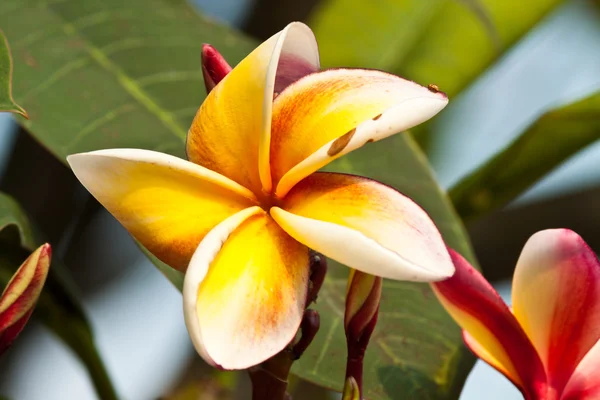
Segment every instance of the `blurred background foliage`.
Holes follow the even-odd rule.
[[[257,44],[296,19],[307,22],[317,34],[323,67],[349,66],[383,69],[425,85],[433,83],[449,94],[452,105],[438,117],[409,133],[375,143],[336,161],[329,169],[366,175],[390,184],[415,199],[432,215],[450,246],[480,265],[487,277],[499,283],[508,279],[526,237],[539,229],[561,226],[577,230],[597,251],[600,247],[598,205],[600,174],[591,179],[590,189],[568,193],[562,188],[550,198],[522,201],[522,195],[543,177],[600,137],[600,55],[600,45],[600,20],[597,2],[546,0],[302,0],[198,0],[192,3],[181,0],[4,0],[0,5],[0,25],[13,49],[14,73],[10,98],[8,51],[0,49],[0,110],[19,111],[17,103],[27,110],[30,119],[15,117],[20,128],[3,133],[0,189],[15,198],[0,197],[0,247],[1,269],[16,268],[36,242],[27,232],[34,231],[25,212],[36,222],[36,232],[54,245],[56,258],[68,265],[64,273],[56,261],[50,271],[60,277],[50,281],[35,315],[72,349],[65,351],[33,327],[0,362],[0,391],[18,399],[57,398],[113,398],[112,385],[123,399],[227,399],[242,395],[248,383],[244,375],[210,370],[193,352],[181,318],[180,275],[151,258],[174,286],[157,273],[118,224],[81,188],[64,164],[66,154],[103,148],[126,147],[146,148],[183,156],[183,141],[189,125],[205,94],[199,62],[201,43],[212,43],[234,65]],[[368,399],[457,399],[474,361],[462,346],[459,330],[432,297],[427,285],[385,282],[380,320],[366,358],[365,387]],[[485,106],[510,110],[511,94],[487,82],[498,70],[520,68],[520,58],[503,67],[519,46],[556,15],[570,15],[570,27],[580,27],[588,41],[567,43],[592,57],[563,70],[558,79],[569,83],[579,76],[583,82],[567,96],[556,96],[550,71],[568,61],[569,55],[552,51],[566,35],[548,36],[550,51],[537,63],[540,93],[551,100],[536,109],[528,97],[521,97],[507,118],[515,122],[509,136],[486,122],[476,125],[478,114],[485,118]],[[331,396],[312,384],[341,390],[345,358],[342,317],[346,271],[333,265],[317,306],[324,324],[308,353],[294,366],[294,399]],[[67,355],[71,351],[79,357],[89,376]],[[25,388],[31,377],[51,376]],[[598,161],[587,166],[598,171]],[[93,340],[89,320],[98,338]]]

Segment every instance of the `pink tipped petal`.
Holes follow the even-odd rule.
[[[537,232],[527,242],[518,261],[513,282],[513,305],[514,313],[536,348],[546,368],[549,383],[556,391],[560,392],[583,357],[600,338],[600,264],[596,256],[579,235],[569,229],[554,229]]]
[[[464,258],[451,249],[450,253],[456,269],[454,276],[447,280],[431,284],[434,292],[444,307],[459,325],[468,332],[466,343],[475,353],[518,385],[524,393],[532,395],[541,389],[545,381],[545,376],[542,364],[526,334],[499,295],[478,271],[473,268]]]
[[[565,400],[600,399],[600,342],[599,340],[584,357],[575,370],[572,376],[568,382],[562,395],[561,400]]]
[[[232,68],[218,51],[212,46],[208,44],[204,44],[202,48],[202,70],[207,94],[232,70]]]
[[[44,285],[50,265],[51,249],[49,244],[44,244],[29,256],[18,269],[4,290],[0,299],[0,353],[7,349],[21,331],[29,318],[38,299]]]

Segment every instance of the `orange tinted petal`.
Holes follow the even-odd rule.
[[[270,190],[269,146],[271,123],[271,114],[274,91],[284,86],[286,82],[318,69],[318,52],[314,36],[306,25],[299,23],[292,23],[262,44],[243,60],[214,87],[200,108],[188,133],[186,148],[189,160],[217,172],[258,193]]]
[[[112,149],[68,156],[68,161],[77,177],[96,199],[138,240],[159,259],[176,269],[185,270],[193,253],[204,236],[215,226],[230,215],[257,203],[251,192],[232,181],[212,171],[187,161],[161,153],[146,150],[126,149]]]
[[[271,168],[277,196],[282,198],[296,183],[333,160],[371,141],[377,141],[426,121],[444,108],[448,100],[444,94],[421,86],[415,83],[381,71],[353,69],[334,69],[308,75],[289,86],[274,100],[271,148]]]

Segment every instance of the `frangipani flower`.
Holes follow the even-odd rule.
[[[464,341],[473,353],[503,374],[517,386],[527,400],[551,400],[600,399],[600,264],[596,256],[579,235],[567,229],[539,231],[529,239],[522,252],[515,270],[512,292],[512,312],[490,285],[464,258],[451,250],[451,255],[456,268],[455,276],[445,281],[432,284],[434,291],[446,309],[462,328]]]
[[[244,369],[259,363],[279,352],[294,338],[304,312],[307,293],[309,248],[359,270],[394,279],[425,281],[440,280],[453,274],[453,265],[439,233],[427,214],[408,198],[389,187],[364,177],[316,172],[320,167],[368,142],[382,139],[431,118],[448,103],[445,94],[383,72],[353,69],[338,69],[319,72],[319,59],[316,41],[309,27],[294,22],[255,49],[213,88],[195,116],[187,137],[186,150],[189,161],[153,151],[133,149],[102,150],[67,157],[78,179],[149,251],[174,268],[186,272],[183,292],[185,321],[196,350],[211,364],[227,369]]]
[[[23,263],[15,273],[5,288],[0,298],[0,354],[2,354],[13,342],[23,329],[32,314],[45,282],[50,265],[51,252],[51,248],[49,244],[44,244],[31,254]]]

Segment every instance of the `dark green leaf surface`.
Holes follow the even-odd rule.
[[[320,44],[323,66],[350,66],[383,69],[423,84],[435,83],[451,97],[455,95],[479,75],[538,22],[559,4],[562,0],[532,0],[525,2],[518,0],[376,0],[372,1],[354,0],[325,0],[312,17],[312,24]]]
[[[459,214],[465,219],[472,219],[503,205],[518,196],[553,169],[577,152],[600,138],[600,92],[572,104],[549,111],[540,118],[510,144],[482,166],[463,179],[451,189],[450,196]]]
[[[101,399],[116,399],[116,395],[109,378],[94,344],[92,331],[82,308],[74,292],[74,285],[64,267],[57,258],[53,257],[45,284],[34,313],[49,328],[67,344],[77,354],[88,369]],[[34,230],[25,213],[14,199],[0,192],[0,287],[4,287],[12,275],[31,252],[37,248],[41,243],[34,234]]]
[[[27,108],[31,120],[24,123],[34,136],[63,161],[68,154],[108,147],[141,147],[183,156],[182,144],[190,123],[204,97],[204,89],[200,64],[201,47],[204,42],[213,43],[232,62],[237,62],[253,48],[253,43],[201,17],[182,0],[81,1],[77,0],[3,0],[0,5],[0,23],[12,44],[15,69],[13,90],[17,100]]]
[[[0,7],[0,14],[9,37],[22,37],[16,44],[15,61],[25,83],[18,91],[32,116],[26,127],[43,143],[61,158],[70,153],[102,148],[131,147],[159,150],[181,156],[184,152],[184,137],[193,116],[203,99],[204,90],[199,62],[201,43],[208,42],[218,47],[233,65],[252,49],[253,43],[194,14],[183,1],[175,0],[81,2],[70,0],[57,0],[43,4],[33,0],[6,0]],[[437,303],[427,285],[386,282],[379,327],[367,356],[365,383],[368,399],[402,398],[455,399],[473,361],[463,349],[459,330]],[[433,216],[449,244],[474,262],[464,230],[446,197],[434,180],[426,160],[408,136],[398,136],[380,143],[375,143],[336,162],[334,169],[371,176],[399,188],[419,203]],[[296,374],[315,383],[342,390],[346,354],[342,320],[347,269],[333,266],[317,304],[324,324],[314,344],[294,369]],[[182,275],[151,257],[153,261],[177,287],[181,288]]]
[[[0,112],[3,111],[17,113],[23,116],[27,116],[26,112],[18,105],[14,101],[12,97],[12,61],[10,47],[1,29],[0,32]]]

